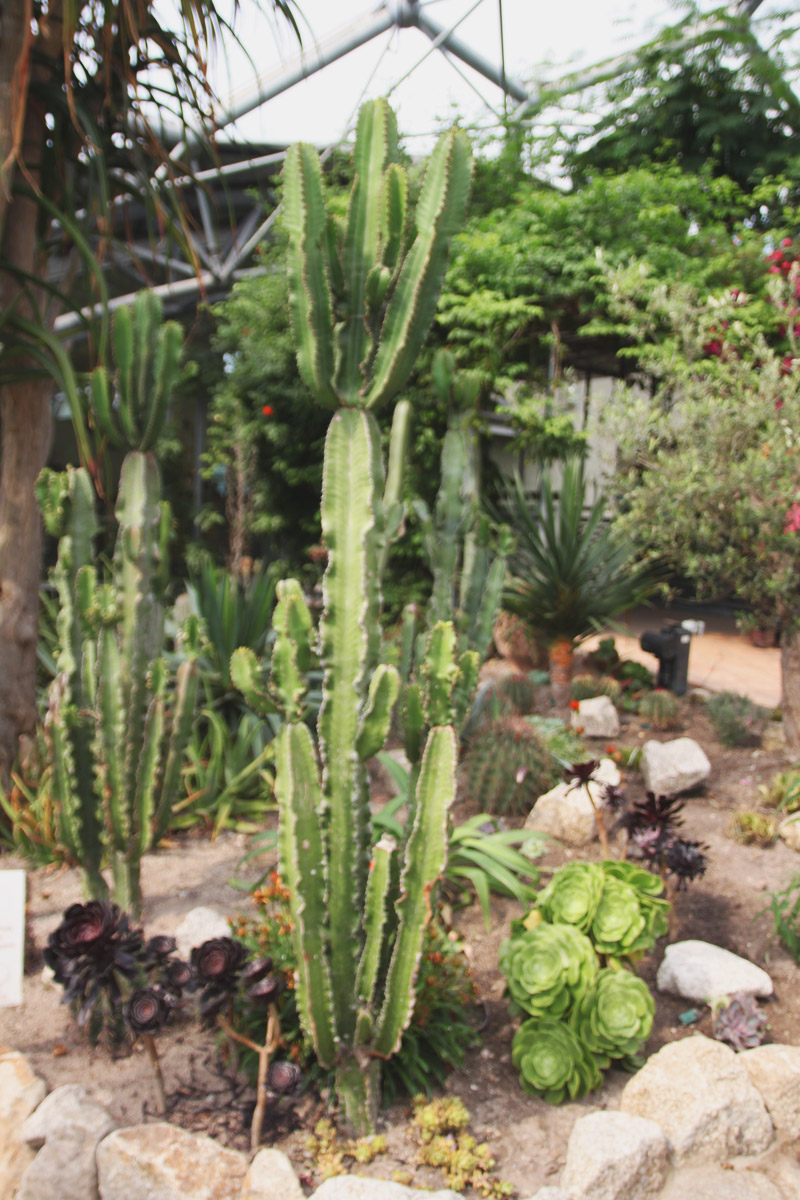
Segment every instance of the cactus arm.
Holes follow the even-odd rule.
[[[387,1057],[396,1052],[413,1012],[415,997],[415,983],[422,951],[423,930],[432,917],[431,893],[446,864],[448,812],[455,795],[457,752],[457,739],[453,727],[445,726],[432,729],[427,742],[416,790],[415,820],[406,848],[397,907],[399,926],[386,980],[383,1005],[376,1026],[373,1045],[376,1054]]]
[[[149,397],[146,398],[144,412],[146,420],[139,444],[140,451],[147,451],[154,445],[165,421],[170,398],[179,374],[183,335],[181,327],[177,322],[172,321],[164,324],[158,332]]]
[[[378,429],[371,415],[357,409],[342,409],[333,417],[326,438],[321,509],[323,537],[328,550],[328,563],[323,580],[323,613],[320,625],[321,656],[325,666],[323,697],[318,726],[326,800],[329,806],[328,851],[330,863],[329,923],[337,934],[332,940],[331,973],[339,1034],[349,1037],[355,1017],[350,1000],[359,951],[360,921],[367,868],[369,815],[365,772],[356,752],[360,716],[371,672],[378,660],[380,636],[376,566],[380,532],[383,482]]]
[[[333,348],[333,305],[324,249],[329,241],[328,219],[325,209],[322,174],[317,152],[310,146],[300,143],[289,148],[284,167],[284,221],[289,237],[288,265],[290,310],[297,351],[298,368],[305,382],[320,403],[328,407],[338,407],[338,399],[331,383],[335,368]]]
[[[422,746],[422,735],[425,724],[421,691],[419,684],[408,684],[405,690],[403,712],[404,717],[403,726],[403,734],[407,757],[412,764],[419,763]]]
[[[388,557],[390,543],[398,535],[403,521],[405,509],[402,499],[403,478],[409,443],[412,407],[408,400],[404,399],[398,402],[394,411],[390,436],[387,474],[384,495],[385,533],[379,555],[378,570],[379,580],[383,577]]]
[[[372,1013],[380,971],[388,911],[388,902],[392,873],[392,857],[396,855],[397,847],[395,839],[385,832],[373,848],[365,901],[365,941],[356,979],[355,993],[361,1011],[356,1041],[358,1045],[368,1042],[372,1021]]]
[[[305,672],[309,669],[311,655],[312,619],[299,584],[296,580],[283,580],[278,582],[276,590],[278,600],[273,616],[273,626],[276,632],[272,661],[272,685],[288,719],[300,719],[302,712],[301,702],[306,690]],[[242,655],[241,668],[248,667],[248,674],[252,674],[255,659],[251,651],[249,656]]]
[[[104,435],[116,446],[123,444],[123,438],[119,430],[112,411],[110,384],[108,373],[104,366],[98,366],[92,373],[90,380],[90,388],[91,404],[97,428]]]
[[[465,216],[471,178],[471,153],[468,140],[462,132],[453,131],[440,139],[430,158],[416,212],[417,235],[405,261],[388,305],[381,331],[380,343],[372,368],[372,382],[367,391],[365,401],[367,407],[375,407],[397,394],[408,378],[434,317],[440,289],[446,268],[450,238],[459,228]]]
[[[452,624],[448,622],[438,622],[429,634],[422,672],[425,686],[424,701],[424,710],[427,723],[433,726],[450,724],[453,718],[452,689],[458,678],[458,669],[454,660],[456,637]]]
[[[345,404],[358,404],[360,391],[363,384],[362,365],[368,346],[367,309],[367,281],[378,260],[381,229],[382,194],[384,186],[384,170],[397,156],[397,128],[395,115],[384,99],[363,105],[359,113],[354,153],[354,181],[350,197],[343,253],[343,272],[347,301],[343,320],[337,330],[337,360],[336,391]]]
[[[331,978],[327,956],[325,929],[328,918],[324,853],[319,818],[322,800],[311,736],[303,724],[285,724],[278,735],[276,755],[276,792],[280,806],[280,870],[291,895],[291,910],[297,963],[296,990],[298,1009],[305,1029],[312,1039],[318,1060],[323,1067],[331,1068],[336,1055],[336,1036]],[[352,977],[348,991],[352,995]]]
[[[278,707],[261,685],[261,670],[256,654],[248,647],[239,647],[233,652],[230,662],[230,673],[233,686],[242,693],[246,703],[257,715],[263,717],[279,711]]]
[[[134,391],[135,350],[134,345],[134,322],[132,310],[124,306],[115,313],[112,328],[112,337],[116,367],[116,382],[119,401],[117,411],[122,435],[131,447],[136,445],[137,440],[130,399]]]
[[[107,626],[101,630],[99,641],[98,666],[99,683],[97,701],[99,713],[95,744],[95,761],[97,765],[96,792],[106,817],[106,824],[110,845],[119,852],[123,851],[130,833],[127,812],[123,802],[122,766],[124,729],[120,674],[120,654],[115,632]]]
[[[399,165],[391,163],[384,174],[382,197],[381,254],[382,264],[392,272],[401,263],[401,251],[407,213],[407,177]]]
[[[152,695],[146,714],[139,764],[133,814],[133,835],[129,841],[129,854],[133,861],[140,859],[151,845],[155,807],[156,780],[165,720],[164,696],[166,687],[166,665],[161,658],[150,666],[150,688]]]
[[[168,745],[160,783],[158,801],[154,812],[152,841],[155,845],[167,832],[173,804],[179,788],[180,776],[184,761],[186,749],[190,738],[196,709],[200,675],[197,663],[190,659],[181,662],[176,675],[175,694]]]
[[[398,671],[392,665],[380,664],[372,677],[366,706],[361,717],[356,743],[356,751],[362,762],[379,752],[382,748],[387,737],[394,707],[400,687],[400,677]]]
[[[453,689],[454,722],[457,728],[461,729],[468,713],[477,685],[481,656],[475,650],[467,650],[459,656],[459,673]]]
[[[460,547],[460,534],[465,518],[462,488],[467,462],[465,439],[461,429],[450,427],[445,435],[441,459],[441,484],[437,497],[429,545],[431,563],[434,579],[429,609],[429,619],[434,622],[448,620],[453,610],[453,581],[457,578]]]

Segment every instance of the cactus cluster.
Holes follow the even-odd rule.
[[[429,161],[415,212],[411,213],[406,175],[399,163],[396,118],[385,100],[365,104],[359,113],[354,152],[354,178],[347,214],[340,224],[328,213],[319,158],[314,148],[299,143],[289,149],[284,170],[285,225],[289,238],[290,307],[300,374],[320,404],[334,410],[324,451],[321,523],[327,557],[319,631],[314,644],[311,617],[297,582],[279,583],[270,687],[263,699],[276,703],[285,716],[276,751],[281,873],[291,893],[298,1012],[321,1066],[333,1071],[346,1122],[359,1134],[370,1132],[375,1120],[381,1061],[395,1053],[413,1013],[416,979],[425,929],[432,916],[431,892],[446,863],[448,810],[454,796],[457,747],[454,717],[477,674],[477,656],[458,654],[454,626],[440,621],[430,630],[417,681],[406,690],[405,727],[412,767],[409,813],[402,843],[387,834],[371,846],[366,761],[383,746],[401,682],[397,667],[380,662],[379,583],[387,543],[399,523],[398,462],[391,463],[385,487],[379,430],[371,410],[397,396],[407,380],[434,315],[451,237],[463,221],[471,178],[471,149],[465,135],[454,130],[440,139]],[[317,650],[324,677],[315,739],[304,720],[304,699],[313,649]],[[259,688],[256,662],[246,651],[238,651],[231,676],[252,690]]]
[[[113,897],[121,907],[137,915],[141,907],[139,866],[142,855],[166,831],[193,719],[197,688],[197,667],[190,657],[180,665],[173,679],[162,654],[164,633],[157,583],[165,539],[159,468],[151,453],[135,449],[123,460],[116,506],[118,534],[109,578],[95,561],[94,542],[98,529],[93,485],[87,470],[69,468],[65,473],[43,472],[36,489],[48,531],[59,537],[58,561],[52,575],[59,599],[57,673],[48,691],[45,730],[52,758],[51,788],[56,806],[60,842],[84,871],[88,894],[101,900],[109,894],[101,869],[110,862]],[[159,302],[147,293],[138,299],[132,313],[121,309],[114,322],[114,347],[119,368],[112,405],[106,371],[100,367],[93,377],[92,396],[104,398],[95,418],[106,432],[106,419],[120,422],[114,433],[150,446],[162,427],[169,390],[176,375],[180,343],[174,324],[161,325]]]
[[[573,676],[570,689],[571,698],[578,701],[599,696],[607,696],[616,704],[620,700],[622,689],[618,681],[611,676],[599,676],[588,673],[584,673]]]
[[[560,767],[554,760],[546,741],[524,717],[506,716],[485,723],[472,738],[463,765],[463,782],[466,793],[480,811],[502,814],[527,814],[541,795],[554,785],[560,775]]]

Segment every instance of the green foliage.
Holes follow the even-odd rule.
[[[749,697],[728,691],[711,695],[706,704],[706,709],[718,740],[727,747],[743,746],[759,742],[764,717],[764,713]]]
[[[551,924],[541,921],[532,928],[520,928],[501,946],[499,960],[500,970],[506,978],[508,991],[513,1002],[514,1011],[560,1019],[572,1010],[576,1000],[593,982],[600,968],[591,940],[574,925]]]
[[[776,819],[772,815],[759,812],[740,810],[735,813],[732,819],[730,830],[730,836],[739,843],[745,845],[754,845],[765,847],[772,845],[777,837],[778,825]]]
[[[655,1003],[646,983],[630,972],[607,967],[601,970],[590,988],[577,1002],[571,1018],[571,1024],[583,1045],[588,1049],[601,1069],[609,1067],[613,1060],[634,1059],[651,1032],[655,1011]]]
[[[562,638],[575,642],[594,631],[601,624],[641,601],[656,586],[651,573],[635,561],[633,546],[606,521],[606,501],[601,494],[589,505],[583,465],[573,459],[564,465],[558,502],[554,498],[553,479],[549,471],[542,472],[541,503],[538,508],[526,497],[519,476],[507,496],[507,514],[517,543],[510,561],[512,575],[504,594],[504,607],[520,616],[551,643]]]
[[[471,740],[463,764],[464,788],[471,801],[484,812],[517,814],[529,812],[538,798],[554,784],[561,770],[554,762],[547,744],[530,722],[521,717],[507,716],[491,720],[480,727]]]
[[[592,1054],[567,1023],[548,1017],[537,1017],[524,1021],[515,1035],[512,1044],[512,1063],[520,1073],[520,1082],[524,1091],[539,1096],[549,1103],[558,1104],[567,1098],[576,1099],[596,1089],[602,1082],[602,1075]]]
[[[638,703],[638,714],[645,719],[654,727],[660,729],[670,729],[675,727],[678,722],[679,709],[678,700],[674,694],[664,689],[658,688],[645,692]]]
[[[776,935],[798,965],[800,965],[800,872],[788,882],[785,888],[770,894],[770,905],[757,915],[762,916],[767,912],[772,915]]]
[[[800,770],[794,768],[776,774],[768,786],[760,785],[759,790],[764,803],[779,810],[790,814],[800,810]]]
[[[183,796],[173,804],[170,828],[174,830],[203,826],[215,837],[226,827],[238,832],[253,833],[262,827],[266,812],[275,806],[271,799],[274,780],[272,765],[274,758],[273,731],[253,713],[242,713],[234,731],[219,712],[207,706],[199,710],[186,751],[186,763],[182,772]]]
[[[198,660],[207,689],[216,696],[233,688],[230,671],[231,658],[236,648],[247,647],[260,658],[265,652],[270,622],[275,600],[276,570],[272,567],[258,567],[243,577],[218,566],[205,557],[190,575],[187,590],[192,613],[200,620],[203,637],[202,652]]]
[[[447,1188],[459,1193],[468,1188],[474,1189],[478,1194],[491,1200],[513,1195],[514,1190],[511,1184],[493,1177],[495,1162],[486,1143],[479,1143],[466,1131],[471,1118],[460,1098],[442,1097],[426,1103],[422,1095],[414,1099],[412,1122],[419,1140],[418,1161],[423,1165],[441,1168]]]

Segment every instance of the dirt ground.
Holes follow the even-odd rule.
[[[775,940],[771,915],[761,915],[771,892],[784,886],[800,868],[800,858],[780,841],[765,849],[737,844],[730,836],[730,820],[737,809],[757,807],[759,786],[785,767],[780,751],[757,748],[724,749],[716,740],[702,707],[682,701],[680,728],[666,733],[651,730],[637,718],[624,717],[620,746],[633,746],[654,735],[660,741],[687,734],[703,746],[713,765],[708,785],[686,800],[683,834],[708,845],[707,873],[678,895],[672,939],[699,938],[721,945],[766,968],[774,980],[775,996],[765,1004],[772,1041],[794,1043],[800,1041],[800,994],[797,965]],[[488,932],[476,905],[458,912],[454,920],[465,941],[485,1015],[481,1046],[470,1054],[465,1070],[451,1074],[448,1091],[463,1098],[472,1116],[472,1131],[490,1144],[500,1174],[526,1198],[544,1184],[554,1183],[564,1162],[567,1139],[576,1117],[600,1108],[615,1109],[628,1075],[611,1071],[602,1090],[578,1102],[555,1108],[522,1093],[509,1059],[513,1029],[502,994],[504,983],[497,970],[497,950],[519,908],[511,901],[495,900]],[[23,1051],[50,1088],[79,1081],[125,1125],[156,1118],[154,1088],[146,1055],[138,1051],[112,1059],[106,1049],[92,1050],[76,1030],[56,988],[44,984],[38,972],[26,978],[23,1008],[0,1010],[0,1043]],[[251,862],[240,866],[247,844],[241,836],[224,834],[213,843],[196,835],[148,857],[144,865],[145,932],[172,934],[185,913],[199,904],[210,904],[229,915],[248,911],[248,895],[229,886],[230,878],[252,879],[262,868]],[[178,1025],[159,1038],[172,1122],[212,1134],[229,1145],[245,1150],[253,1093],[222,1064],[207,1033]],[[41,947],[68,904],[82,897],[75,872],[37,870],[29,875],[30,912],[36,945]],[[390,1178],[397,1169],[409,1172],[418,1186],[442,1186],[439,1173],[415,1167],[406,1106],[398,1105],[382,1117],[390,1151],[360,1172]],[[308,1190],[319,1180],[304,1149],[305,1133],[324,1109],[324,1101],[308,1095],[290,1115],[265,1128],[264,1141],[285,1148]],[[697,1029],[710,1034],[709,1013],[690,1029],[680,1025],[679,1015],[691,1006],[686,1002],[657,995],[656,1022],[647,1052]],[[569,857],[601,857],[596,843],[584,853],[554,846],[540,862],[543,879]],[[640,964],[641,974],[653,988],[664,944]],[[630,800],[645,797],[640,775],[629,771],[625,779]],[[612,852],[622,853],[622,834],[612,839]],[[5,857],[0,866],[20,865]]]

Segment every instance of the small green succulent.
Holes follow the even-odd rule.
[[[628,957],[644,948],[647,938],[647,924],[636,893],[627,883],[612,877],[606,877],[602,893],[589,934],[596,950],[600,954],[613,959]]]
[[[606,877],[602,867],[598,864],[587,862],[568,863],[556,871],[551,881],[537,897],[537,906],[546,920],[551,923],[563,923],[575,926],[585,933],[589,932],[600,902]]]
[[[590,939],[576,927],[564,924],[548,924],[543,922],[532,928],[518,928],[500,948],[499,964],[506,977],[509,992],[518,1009],[533,1015],[547,1015],[556,1019],[568,1012],[575,1000],[593,981],[600,968]]]
[[[646,984],[627,969],[603,968],[589,990],[577,1000],[569,1022],[581,1042],[593,1055],[599,1067],[605,1069],[614,1059],[631,1059],[637,1054],[651,1033],[655,1009],[653,998]]]
[[[539,1095],[549,1103],[557,1104],[568,1098],[575,1099],[588,1093],[602,1084],[602,1076],[595,1059],[567,1023],[547,1017],[535,1017],[525,1021],[515,1035],[512,1046],[512,1063],[520,1072],[522,1089],[530,1094]]]

